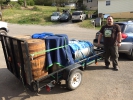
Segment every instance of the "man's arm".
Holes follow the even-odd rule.
[[[121,38],[122,40],[121,32],[118,32],[117,40],[118,42],[118,47],[122,46],[121,45]]]
[[[121,32],[118,32],[117,41],[120,42],[121,42],[122,37],[121,36]]]
[[[102,37],[102,33],[100,33],[98,37],[98,45],[99,47],[100,43]]]

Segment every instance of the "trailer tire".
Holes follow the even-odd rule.
[[[7,32],[4,30],[0,30],[0,34],[7,35]],[[1,37],[0,40],[1,42]]]
[[[77,69],[76,69],[72,71],[70,75],[70,76],[66,82],[67,87],[69,90],[73,90],[77,88],[81,83],[82,79],[82,74],[81,70]]]
[[[6,34],[8,33],[4,30],[0,30],[0,34],[8,35]]]

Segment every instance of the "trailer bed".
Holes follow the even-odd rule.
[[[52,86],[53,83],[54,85],[62,80],[62,79],[68,81],[70,76],[71,76],[72,72],[76,69],[84,70],[88,65],[92,63],[96,63],[97,61],[102,59],[102,56],[100,56],[104,53],[103,51],[98,49],[94,49],[95,53],[94,55],[88,57],[81,60],[70,65],[48,74],[35,80],[34,78],[33,78],[31,65],[30,60],[31,59],[29,55],[30,55],[28,49],[28,43],[24,40],[9,36],[3,35],[0,34],[1,42],[3,50],[3,51],[5,58],[7,69],[20,80],[23,84],[23,86],[28,86],[31,90],[35,91],[39,91],[38,92],[42,89],[47,86]]]

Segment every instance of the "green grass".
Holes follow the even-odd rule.
[[[50,17],[52,13],[53,12],[57,11],[57,7],[49,6],[30,6],[27,8],[22,8],[21,6],[21,9],[17,9],[13,8],[7,9],[2,10],[3,16],[3,20],[10,23],[21,24],[28,24],[43,25],[51,25],[61,23],[59,22],[52,22],[50,21]],[[85,20],[81,23],[77,23],[80,27],[89,28],[94,28],[89,19]],[[63,10],[63,9],[67,9],[63,7],[59,7],[58,9],[61,13]],[[85,11],[87,15],[90,12],[86,11]],[[73,11],[75,10],[71,10],[71,12]]]
[[[57,8],[56,7],[42,6],[36,6],[34,7],[28,7],[27,9],[21,8],[23,9],[5,9],[2,11],[3,15],[3,20],[10,23],[25,24],[33,24],[46,25],[50,25],[58,23],[59,22],[52,22],[50,21],[50,17],[52,13],[53,12],[57,10]]]
[[[57,7],[49,6],[30,6],[27,8],[16,9],[14,8],[6,9],[2,10],[3,16],[3,20],[10,23],[21,24],[29,24],[44,25],[51,25],[61,23],[59,22],[52,22],[50,21],[50,17],[52,13],[53,12],[57,11]],[[89,19],[86,20],[81,23],[79,23],[79,26],[82,27],[89,28],[93,28],[92,24],[91,24]],[[58,9],[61,13],[63,10],[63,9],[67,9],[63,7],[59,7]],[[71,12],[73,11],[75,10],[71,10]],[[88,11],[85,12],[88,13]]]
[[[81,27],[88,28],[94,28],[94,27],[90,20],[88,19],[86,20],[82,20],[84,21],[77,24]]]
[[[61,22],[52,22],[50,21],[50,17],[52,13],[53,12],[57,11],[57,7],[49,6],[30,6],[27,8],[22,8],[21,6],[21,9],[10,8],[2,10],[3,16],[2,16],[4,21],[9,22],[7,23],[23,24],[28,24],[43,25],[49,25],[58,24]],[[99,30],[100,28],[101,27],[97,27],[95,28],[92,24],[90,19],[87,19],[82,22],[76,23],[77,24],[81,27],[86,28],[91,28]],[[88,14],[92,14],[96,11],[86,11],[88,10],[85,11],[88,16]],[[62,10],[67,8],[62,7],[58,7],[58,9],[60,12],[64,11]],[[118,20],[118,21],[123,20],[130,20],[128,19],[115,19],[115,21]],[[71,10],[71,12],[73,11],[75,10]]]

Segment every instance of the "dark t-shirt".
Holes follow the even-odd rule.
[[[119,25],[118,24],[114,24],[111,26],[106,25],[101,28],[100,33],[102,33],[104,41],[104,45],[107,46],[111,46],[115,45],[115,44],[117,40],[118,31],[119,32],[121,32],[121,29]]]

